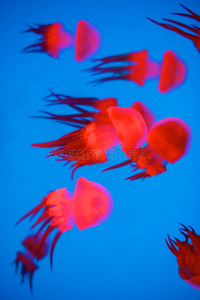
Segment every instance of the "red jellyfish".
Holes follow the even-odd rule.
[[[84,61],[94,54],[99,50],[101,39],[100,34],[95,27],[90,24],[89,22],[82,20],[80,20],[77,25],[75,39],[75,60],[78,62],[82,62]]]
[[[83,110],[78,114],[67,116],[59,116],[49,113],[47,118],[50,118],[72,124],[80,124],[81,128],[65,135],[62,137],[54,141],[45,143],[32,144],[32,146],[44,148],[58,148],[51,151],[48,156],[58,156],[59,160],[69,162],[76,162],[71,166],[74,167],[72,174],[72,179],[75,170],[82,166],[95,164],[98,163],[102,163],[108,160],[106,152],[109,149],[116,146],[118,139],[115,130],[107,114],[107,108],[111,106],[117,105],[117,100],[114,98],[108,98],[101,100],[90,101],[89,99],[84,101],[85,105],[89,107],[92,103],[97,112],[90,112]],[[65,104],[71,103],[71,104],[75,109],[79,109],[76,103],[80,103],[82,99],[76,98],[66,98],[68,99],[59,100],[60,103]],[[82,125],[86,125],[83,128]]]
[[[31,228],[43,222],[37,234],[39,233],[47,226],[44,232],[43,232],[39,247],[39,254],[42,249],[47,237],[54,230],[58,230],[54,238],[51,246],[50,257],[51,267],[52,263],[53,251],[58,240],[62,233],[74,227],[74,223],[81,231],[87,228],[96,226],[104,222],[111,214],[113,207],[113,202],[112,197],[108,190],[99,184],[88,180],[82,177],[77,180],[74,195],[73,195],[64,188],[52,192],[45,197],[40,204],[33,209],[18,221],[18,223],[29,216],[33,216],[41,210],[42,210],[42,214]]]
[[[179,34],[182,36],[187,38],[193,42],[199,53],[200,51],[200,28],[194,25],[191,25],[191,26],[175,21],[168,19],[162,19],[171,23],[173,23],[172,24],[160,23],[153,20],[149,18],[146,18],[158,25],[166,29],[170,30]],[[189,11],[189,14],[183,13],[171,13],[174,15],[184,16],[194,20],[200,22],[200,15],[198,15],[193,12],[181,4],[178,5],[182,6],[188,13]],[[173,25],[171,25],[174,24],[179,26],[181,27],[186,29],[186,30],[190,31],[190,33],[183,30]]]
[[[42,235],[36,235],[38,236],[32,235],[28,235],[22,243],[22,245],[26,248],[26,252],[17,252],[16,260],[14,262],[16,266],[16,271],[18,270],[19,264],[20,262],[21,264],[21,270],[22,282],[24,282],[24,277],[27,276],[29,277],[30,287],[31,293],[32,291],[32,280],[34,272],[39,268],[37,261],[41,260],[43,258],[47,255],[49,243],[47,239],[45,241],[42,246],[40,250],[39,251],[39,247],[41,240]]]
[[[61,50],[70,47],[74,43],[74,39],[72,35],[71,34],[64,31],[63,26],[60,22],[55,23],[46,25],[42,25],[38,24],[38,27],[31,27],[27,30],[23,32],[33,32],[42,36],[40,40],[36,43],[25,48],[23,51],[27,53],[32,52],[45,52],[52,56],[56,58],[58,58]]]
[[[88,70],[96,74],[113,73],[113,76],[107,77],[92,81],[91,83],[97,84],[113,80],[126,80],[134,82],[140,86],[143,86],[146,80],[150,78],[157,78],[159,74],[159,68],[160,70],[159,64],[149,59],[148,50],[141,50],[143,51],[129,53],[121,55],[118,55],[107,57],[100,59],[93,59],[100,63],[98,65]],[[101,67],[108,63],[125,63],[128,62],[128,64],[109,67]]]
[[[148,178],[159,175],[167,171],[166,167],[168,163],[174,164],[188,153],[191,147],[192,137],[192,132],[189,126],[182,120],[178,118],[172,117],[161,120],[155,123],[148,134],[147,141],[148,144],[142,148],[137,148],[131,153],[129,153],[130,159],[122,163],[107,169],[104,171],[113,169],[130,164],[132,164],[133,172],[140,170],[142,171],[130,177],[126,178],[132,181],[138,179],[143,179]]]
[[[192,287],[198,290],[200,290],[200,235],[197,235],[192,227],[187,228],[187,227],[182,224],[180,225],[184,228],[180,228],[179,230],[183,235],[185,237],[185,241],[181,241],[177,238],[171,239],[168,234],[168,241],[166,238],[166,242],[168,247],[172,253],[176,256],[179,269],[178,269],[180,277],[184,280]]]
[[[134,109],[140,113],[144,120],[146,124],[148,132],[149,132],[152,127],[156,122],[156,118],[154,114],[144,103],[140,101],[137,101],[132,104],[131,108]]]
[[[180,59],[176,53],[170,50],[169,50],[165,52],[163,56],[163,60],[161,66],[161,70],[159,78],[159,82],[158,89],[160,93],[165,93],[182,84],[186,76],[186,64]]]

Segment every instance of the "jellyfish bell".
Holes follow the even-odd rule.
[[[92,182],[83,177],[82,177],[77,180],[75,189],[74,194],[74,215],[75,223],[79,230],[83,230],[90,227],[94,227],[99,225],[108,219],[112,212],[113,206],[113,200],[111,195],[106,188],[99,184],[94,182]]]
[[[118,138],[119,141],[122,147],[122,150],[126,153],[130,152],[144,144],[146,140],[148,133],[147,127],[145,122],[141,114],[137,111],[135,109],[122,107],[110,107],[107,111],[111,121],[116,131]]]
[[[83,62],[99,50],[101,39],[100,34],[95,27],[88,22],[84,20],[80,20],[77,25],[76,31],[75,42],[75,60],[78,62]]]
[[[173,164],[185,156],[189,151],[191,147],[192,137],[192,132],[190,128],[187,123],[180,119],[175,117],[171,117],[162,120],[155,123],[150,132],[148,136],[147,141],[152,149],[153,149],[161,156],[167,161]]]
[[[141,114],[146,124],[148,131],[149,132],[152,127],[156,122],[156,118],[154,114],[144,103],[140,101],[138,101],[134,102],[131,106],[131,108],[136,110],[137,111]]]
[[[169,50],[164,53],[161,67],[161,71],[159,79],[159,84],[158,89],[160,93],[164,93],[168,92],[173,88],[178,86],[183,83],[184,80],[186,76],[186,64],[180,59],[176,53],[170,50]]]

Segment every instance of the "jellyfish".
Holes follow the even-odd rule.
[[[62,23],[59,22],[55,23],[46,25],[42,25],[38,24],[38,27],[31,27],[27,30],[23,32],[33,32],[42,36],[37,43],[31,45],[27,47],[22,50],[26,53],[33,52],[45,52],[52,56],[56,58],[58,58],[61,50],[65,48],[67,48],[73,45],[74,41],[74,40],[73,36],[69,33],[64,31]]]
[[[159,175],[167,171],[166,167],[168,163],[174,164],[186,155],[190,151],[192,140],[192,132],[189,126],[183,120],[174,117],[170,117],[159,121],[154,124],[151,129],[148,135],[147,140],[148,144],[143,147],[140,147],[129,153],[129,159],[126,161],[117,165],[104,170],[105,171],[131,164],[134,172],[139,170],[143,170],[142,171],[125,179],[132,181],[138,179],[143,179],[148,178]]]
[[[135,53],[129,53],[125,55],[120,55],[99,59],[100,63],[96,66],[88,70],[96,74],[113,73],[113,76],[100,79],[90,82],[96,84],[101,83],[112,80],[128,80],[134,82],[140,86],[144,85],[147,79],[158,79],[159,81],[158,89],[160,93],[165,93],[171,91],[175,87],[176,87],[184,82],[186,75],[186,65],[175,52],[169,50],[164,53],[162,62],[161,63],[153,61],[149,59],[147,50],[143,50]],[[121,58],[121,62],[130,62],[133,64],[128,64],[124,66],[102,67],[103,64],[119,62]],[[97,59],[93,61],[98,61]]]
[[[96,80],[90,82],[93,84],[97,84],[113,80],[126,80],[134,82],[140,86],[143,86],[146,80],[150,78],[156,78],[159,73],[159,65],[155,62],[149,59],[148,52],[147,50],[141,50],[143,51],[129,53],[121,55],[118,55],[107,57],[100,59],[95,59],[92,61],[99,61],[99,65],[87,70],[96,74],[113,73],[113,76],[103,78]],[[101,67],[108,63],[117,63],[123,63],[127,62],[130,64],[125,65],[109,67]]]
[[[54,150],[51,150],[48,157],[57,156],[59,160],[68,162],[67,163],[75,161],[72,165],[73,170],[71,176],[72,180],[75,170],[86,165],[92,165],[98,163],[102,163],[108,160],[106,152],[109,149],[117,145],[118,140],[115,129],[110,120],[107,113],[107,108],[112,105],[117,105],[117,100],[114,98],[107,98],[100,101],[95,101],[94,106],[97,110],[97,112],[89,112],[83,111],[79,114],[67,116],[60,116],[49,114],[47,118],[52,118],[57,120],[61,120],[65,122],[74,124],[75,123],[83,125],[78,129],[69,133],[58,139],[51,142],[32,144],[32,146],[44,148],[58,148]],[[64,99],[66,104],[68,100],[75,105],[80,99],[75,98],[73,99]],[[87,103],[86,99],[85,103]]]
[[[192,287],[200,291],[200,235],[197,235],[194,229],[191,227],[188,228],[182,224],[181,225],[183,228],[178,229],[185,238],[185,241],[181,241],[177,238],[171,239],[168,234],[168,241],[166,238],[166,243],[171,252],[176,256],[179,268],[178,269],[180,277],[188,283]]]
[[[31,220],[40,210],[42,213],[36,222],[31,226],[32,230],[37,224],[43,223],[35,236],[39,235],[46,226],[46,228],[42,235],[39,246],[39,256],[47,238],[52,231],[57,230],[51,245],[50,256],[50,262],[52,268],[53,251],[58,240],[63,233],[71,229],[76,225],[79,230],[84,230],[88,228],[97,226],[106,221],[112,213],[113,205],[113,200],[111,195],[107,189],[100,184],[90,181],[83,177],[82,177],[77,180],[74,193],[73,195],[65,188],[58,189],[49,193],[42,201],[41,203],[34,208],[18,221],[17,224],[26,218],[32,215]]]
[[[177,33],[182,36],[192,41],[199,52],[200,52],[200,28],[194,25],[191,25],[191,26],[175,21],[168,19],[162,19],[165,21],[172,23],[172,24],[163,23],[160,23],[155,21],[150,18],[146,18],[148,19],[154,23],[164,28],[172,31]],[[188,14],[184,13],[171,13],[174,15],[184,16],[192,19],[196,21],[200,22],[200,15],[198,15],[192,11],[188,9],[188,8],[181,4],[178,4],[182,7],[188,12]],[[179,25],[177,26],[179,26],[189,31],[190,32],[187,32],[171,24]]]
[[[26,252],[17,252],[16,258],[14,262],[16,266],[16,273],[21,262],[21,270],[22,282],[23,284],[25,276],[29,276],[30,289],[32,293],[32,283],[33,275],[35,272],[39,267],[37,262],[43,258],[47,255],[48,251],[49,244],[48,239],[46,239],[41,248],[39,252],[39,247],[41,240],[42,237],[39,233],[36,237],[35,235],[30,235],[26,237],[24,241],[22,241],[22,245],[26,248]]]
[[[97,30],[97,29],[88,22],[84,20],[80,20],[77,25],[76,31],[75,42],[75,60],[78,62],[83,62],[99,50],[101,39],[100,33]]]

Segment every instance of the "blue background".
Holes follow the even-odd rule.
[[[190,225],[200,234],[199,172],[200,130],[200,95],[199,84],[200,56],[192,42],[172,32],[155,25],[144,17],[148,16],[158,21],[163,17],[170,18],[170,12],[185,12],[174,0],[130,1],[125,0],[43,1],[10,1],[1,3],[1,70],[1,90],[0,113],[1,135],[0,143],[2,174],[1,185],[1,202],[0,217],[1,235],[0,262],[1,266],[0,283],[0,296],[1,300],[20,299],[85,299],[89,300],[132,299],[182,299],[200,299],[200,292],[192,288],[180,278],[175,257],[166,246],[165,239],[168,232],[171,237],[182,238],[178,230],[180,222],[186,225]],[[48,153],[48,149],[31,148],[31,143],[49,141],[57,138],[71,131],[71,128],[51,121],[30,118],[46,105],[41,99],[48,94],[48,88],[52,88],[55,92],[80,97],[94,96],[100,99],[107,97],[117,97],[120,106],[130,107],[133,102],[139,100],[148,105],[158,119],[175,116],[182,119],[188,123],[193,133],[193,141],[190,153],[174,165],[168,165],[168,171],[160,176],[143,181],[128,182],[123,179],[131,175],[129,166],[113,171],[101,173],[103,169],[113,164],[113,162],[82,168],[76,172],[74,180],[70,181],[70,170],[59,162],[45,157]],[[170,93],[159,94],[157,80],[149,80],[142,88],[133,83],[124,81],[112,82],[93,87],[88,84],[92,77],[81,70],[94,66],[89,60],[81,64],[74,61],[74,49],[63,50],[58,60],[43,53],[25,54],[19,53],[23,48],[35,42],[37,36],[31,33],[19,34],[26,28],[25,24],[62,22],[68,31],[75,32],[76,24],[81,19],[87,20],[100,31],[102,38],[101,48],[95,58],[147,49],[151,58],[160,61],[165,50],[174,50],[187,63],[188,75],[184,84]],[[49,255],[40,262],[40,268],[35,274],[33,280],[34,293],[31,295],[28,282],[21,286],[19,273],[17,277],[11,264],[19,250],[23,250],[21,242],[29,232],[29,224],[27,220],[14,229],[14,225],[18,219],[41,201],[48,191],[64,187],[73,192],[76,180],[81,176],[104,185],[112,194],[114,201],[113,213],[107,221],[99,226],[82,231],[75,228],[63,234],[56,247],[54,255],[54,271],[50,272]],[[196,13],[200,12],[199,1],[187,1],[181,2]],[[190,24],[196,23],[189,19],[171,15],[171,18]],[[50,111],[62,113],[63,106]]]

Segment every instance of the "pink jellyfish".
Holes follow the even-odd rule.
[[[38,27],[31,27],[27,30],[23,32],[33,32],[42,36],[40,40],[36,43],[25,48],[23,51],[27,53],[32,52],[45,52],[52,56],[56,58],[58,58],[61,50],[68,47],[72,46],[74,42],[74,38],[71,34],[64,31],[63,26],[60,22],[55,23],[46,25],[42,25],[38,24]]]
[[[26,237],[24,241],[22,241],[22,245],[26,248],[26,252],[17,252],[16,259],[14,262],[16,266],[16,272],[18,269],[19,263],[21,263],[21,270],[22,282],[24,282],[24,277],[27,276],[29,277],[30,289],[32,293],[32,281],[34,272],[39,268],[37,262],[47,255],[49,244],[48,240],[46,239],[41,248],[40,250],[39,247],[41,240],[42,236],[39,234],[37,236],[33,235],[30,235]]]
[[[149,59],[147,50],[142,50],[142,51],[133,53],[129,53],[124,55],[120,55],[108,57],[93,61],[101,61],[98,65],[88,70],[96,74],[113,73],[113,76],[99,79],[91,82],[96,84],[112,80],[127,80],[132,81],[136,83],[140,86],[144,85],[147,79],[159,78],[159,84],[158,89],[160,93],[164,93],[168,92],[173,88],[183,83],[186,76],[186,66],[184,62],[180,59],[176,53],[170,50],[166,51],[164,54],[162,63],[155,62]],[[129,64],[124,66],[101,67],[108,63],[125,62],[129,62]]]
[[[180,225],[184,228],[180,228],[179,230],[183,235],[185,237],[185,241],[181,241],[177,238],[171,239],[168,234],[168,241],[166,238],[166,242],[168,247],[172,253],[176,256],[179,269],[178,269],[180,277],[184,280],[192,287],[198,290],[200,290],[200,235],[197,235],[192,227],[187,228],[187,227],[182,224]]]
[[[171,23],[173,23],[172,24],[160,23],[153,20],[149,18],[146,18],[158,25],[164,28],[172,31],[177,33],[182,36],[192,41],[199,52],[200,52],[200,28],[194,25],[191,25],[191,26],[175,21],[168,19],[162,19]],[[189,14],[183,13],[171,13],[174,15],[184,16],[192,19],[196,21],[200,22],[200,15],[198,15],[193,12],[181,4],[178,4],[182,7],[188,12],[189,12]],[[186,30],[190,31],[190,33],[183,30],[173,25],[171,25],[174,24],[179,26],[181,27],[186,29]]]
[[[192,137],[192,132],[189,126],[182,120],[178,118],[172,117],[161,120],[155,123],[148,134],[147,141],[148,144],[142,148],[137,148],[131,153],[129,153],[129,160],[115,166],[109,168],[104,171],[113,169],[130,164],[132,164],[133,172],[138,170],[142,170],[142,171],[134,175],[127,178],[126,179],[132,180],[149,178],[163,173],[167,171],[166,167],[168,163],[174,164],[188,153],[191,147]]]
[[[88,180],[82,177],[77,180],[74,193],[74,196],[64,188],[51,192],[42,200],[43,201],[18,221],[17,224],[27,217],[32,216],[31,219],[42,209],[42,214],[31,228],[33,228],[37,225],[43,222],[43,223],[36,235],[38,234],[47,226],[42,235],[39,246],[39,256],[48,235],[54,230],[58,230],[51,245],[50,257],[51,267],[52,263],[53,251],[58,240],[62,233],[69,230],[74,227],[74,224],[81,230],[99,225],[109,218],[112,212],[113,206],[113,201],[111,195],[106,188],[99,184]]]
[[[126,80],[134,82],[140,86],[143,86],[146,80],[150,78],[156,78],[159,73],[159,65],[155,62],[149,59],[148,50],[141,50],[143,51],[129,53],[121,55],[118,55],[92,60],[100,63],[98,65],[88,70],[96,74],[113,73],[113,76],[107,77],[92,81],[91,83],[97,84],[113,80]],[[128,65],[120,65],[109,67],[104,67],[105,64],[110,63],[125,63],[128,62]]]
[[[76,31],[75,42],[75,60],[78,62],[83,62],[99,50],[101,39],[100,34],[94,26],[93,26],[88,22],[84,20],[80,20],[77,25]]]

